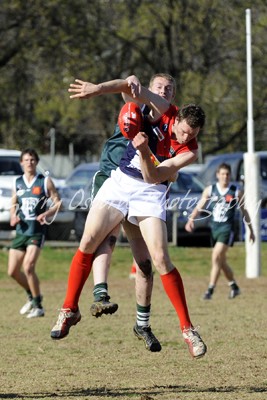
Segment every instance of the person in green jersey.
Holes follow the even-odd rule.
[[[230,289],[229,298],[232,299],[241,293],[237,284],[232,270],[227,261],[226,255],[230,246],[233,246],[234,238],[234,226],[235,214],[237,207],[240,209],[249,228],[250,232],[250,240],[254,242],[255,238],[249,214],[244,205],[244,194],[234,185],[230,183],[231,173],[231,166],[223,162],[218,168],[216,173],[217,181],[216,183],[205,188],[198,204],[195,208],[190,216],[185,228],[189,232],[194,231],[194,221],[198,216],[201,211],[208,204],[207,210],[211,210],[211,239],[213,248],[212,255],[212,265],[210,275],[210,280],[208,288],[203,297],[206,300],[210,300],[212,296],[222,270],[228,282]]]
[[[40,285],[38,277],[35,270],[37,260],[44,244],[46,225],[50,223],[49,218],[53,217],[60,208],[61,202],[57,191],[50,177],[37,173],[37,165],[40,158],[34,149],[28,148],[21,152],[20,160],[24,173],[23,175],[15,179],[10,214],[10,225],[16,228],[16,236],[10,245],[8,264],[8,275],[14,279],[26,292],[28,297],[28,301],[20,310],[21,315],[27,314],[27,318],[43,317],[45,313],[42,304],[42,296],[40,292]],[[53,201],[51,207],[47,207],[47,202],[50,198]],[[20,268],[23,267],[23,272]]]

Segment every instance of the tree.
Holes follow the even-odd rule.
[[[49,144],[48,131],[53,126],[57,133],[57,152],[67,152],[69,143],[73,141],[75,152],[99,154],[105,139],[111,135],[122,101],[120,95],[102,96],[90,101],[70,101],[67,90],[70,82],[77,78],[97,82],[126,76],[135,73],[146,86],[152,74],[165,71],[175,77],[177,84],[176,104],[195,102],[202,105],[207,115],[207,123],[200,137],[204,154],[209,154],[220,151],[246,150],[246,77],[245,8],[241,1],[203,0],[89,0],[51,0],[41,1],[3,0],[0,12],[0,78],[1,100],[0,140],[2,147],[21,148],[30,143],[41,152],[47,151]],[[267,5],[261,0],[255,0],[251,6],[252,18],[255,138],[257,151],[266,147],[266,104],[267,100],[266,69]]]

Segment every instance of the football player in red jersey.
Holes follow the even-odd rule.
[[[122,224],[123,230],[126,234],[129,243],[135,258],[133,262],[135,272],[133,275],[131,266],[131,278],[135,277],[136,307],[136,323],[133,330],[135,336],[144,341],[146,348],[150,351],[155,352],[161,350],[161,346],[158,340],[153,333],[150,325],[151,299],[153,284],[153,274],[150,256],[138,226],[124,220]],[[128,102],[133,99],[124,96],[124,100],[127,102],[122,108],[119,114],[118,123],[115,128],[114,133],[111,137],[105,144],[100,157],[100,169],[94,177],[92,192],[94,197],[103,183],[110,175],[112,170],[114,170],[118,167],[124,152],[130,141],[126,139],[131,135],[136,135],[141,129],[144,123],[144,119],[140,112],[141,109],[145,116],[150,110],[143,104]],[[94,301],[90,309],[91,314],[96,317],[106,314],[111,314],[117,311],[118,305],[110,300],[108,292],[107,278],[112,254],[119,231],[117,227],[108,235],[98,249],[93,262],[94,290],[93,288]],[[175,79],[168,74],[162,73],[158,73],[151,77],[149,85],[149,90],[164,98],[170,102],[174,97],[176,89]],[[130,86],[134,85],[137,92],[140,83],[134,75],[126,79]],[[126,126],[127,130],[123,130]],[[136,127],[140,127],[139,131]]]
[[[206,346],[191,322],[187,306],[182,279],[178,271],[169,258],[168,250],[165,207],[167,188],[166,182],[176,174],[178,170],[196,159],[195,139],[205,122],[205,115],[201,107],[192,104],[182,107],[179,111],[163,98],[142,87],[138,96],[140,101],[148,105],[151,110],[147,118],[152,127],[150,132],[139,132],[127,147],[127,151],[121,161],[120,166],[117,170],[112,172],[111,177],[105,181],[94,200],[88,215],[80,245],[72,261],[70,269],[67,292],[58,320],[51,332],[52,339],[60,339],[67,335],[71,326],[77,324],[81,318],[78,305],[81,291],[90,273],[95,252],[108,233],[122,221],[126,216],[129,221],[139,226],[155,267],[160,274],[163,286],[177,313],[183,337],[189,348],[190,354],[196,358],[202,357],[206,352]],[[70,90],[76,93],[72,98],[90,98],[100,94],[124,92],[131,97],[132,93],[127,81],[118,79],[96,85],[89,82],[77,81]],[[167,158],[174,140],[177,145],[171,158]],[[161,163],[156,166],[151,161],[151,151]]]

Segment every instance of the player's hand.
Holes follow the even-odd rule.
[[[48,224],[47,220],[46,215],[47,214],[43,213],[39,215],[38,215],[36,219],[41,225],[43,225]]]
[[[194,230],[194,221],[190,219],[189,219],[185,226],[185,230],[188,232],[193,232]]]
[[[149,150],[148,143],[148,137],[144,132],[140,132],[133,138],[132,143],[135,149],[141,151],[139,152],[147,151],[148,148]]]
[[[70,87],[67,92],[76,93],[72,95],[69,97],[72,99],[78,98],[79,99],[88,99],[99,94],[99,85],[94,84],[90,82],[86,82],[78,79],[75,79],[75,83],[71,84],[70,83]]]
[[[255,242],[255,236],[253,231],[250,231],[250,242],[253,243]]]
[[[132,75],[128,77],[127,76],[126,80],[128,83],[128,87],[131,87],[131,93],[134,99],[140,95],[141,89],[141,84],[139,80],[135,75]]]
[[[10,226],[14,227],[15,226],[20,222],[20,219],[18,215],[12,215],[10,218]]]

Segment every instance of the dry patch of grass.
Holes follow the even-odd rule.
[[[154,331],[162,344],[162,352],[153,354],[147,351],[142,341],[137,341],[132,332],[135,316],[134,282],[128,279],[130,256],[129,251],[119,250],[111,270],[109,283],[112,299],[119,303],[119,311],[114,315],[96,319],[90,316],[89,309],[92,299],[92,277],[88,281],[81,296],[80,307],[83,318],[79,324],[72,328],[68,337],[60,341],[51,341],[50,330],[57,318],[58,311],[64,298],[69,261],[73,252],[69,251],[69,260],[62,263],[57,274],[51,279],[40,270],[43,277],[42,286],[46,314],[44,318],[29,320],[19,315],[18,311],[25,300],[24,294],[14,282],[5,278],[0,281],[0,309],[1,313],[0,330],[0,373],[1,379],[0,398],[11,399],[89,399],[178,400],[182,399],[195,400],[242,400],[267,400],[267,322],[267,280],[266,276],[250,280],[246,279],[237,266],[238,280],[243,294],[234,300],[228,300],[228,287],[222,277],[212,301],[204,302],[201,298],[208,281],[210,249],[185,250],[172,249],[183,276],[190,311],[193,322],[200,325],[200,332],[208,347],[208,353],[203,359],[193,360],[190,356],[179,331],[177,318],[161,285],[159,275],[155,274],[151,322]]]

